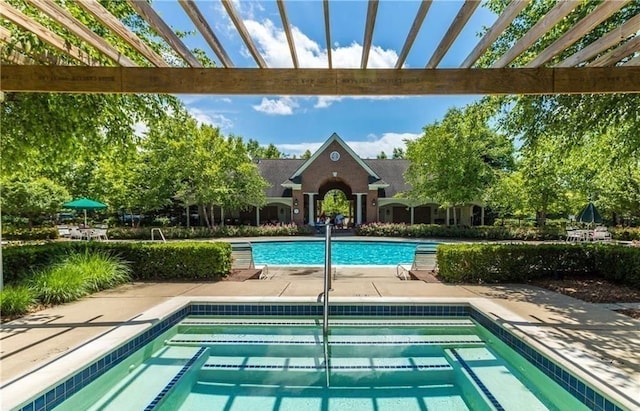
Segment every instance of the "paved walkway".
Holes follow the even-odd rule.
[[[371,300],[408,299],[412,301],[469,301],[479,305],[503,322],[525,334],[532,340],[572,362],[582,375],[602,380],[607,391],[627,399],[636,409],[640,407],[640,322],[599,305],[587,303],[556,293],[530,286],[489,286],[428,284],[421,281],[401,281],[395,277],[395,268],[336,267],[331,295],[336,300],[347,297]],[[48,309],[2,325],[0,339],[1,389],[18,382],[26,375],[65,355],[84,343],[95,339],[124,322],[134,322],[140,314],[175,297],[267,297],[285,299],[299,297],[317,297],[323,290],[322,269],[310,268],[288,269],[271,267],[273,276],[271,280],[230,281],[190,283],[133,283],[96,294],[80,301]]]

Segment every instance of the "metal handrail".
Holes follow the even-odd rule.
[[[166,240],[160,228],[156,227],[151,229],[151,241],[154,241],[154,233],[156,230],[158,231],[161,238],[163,242],[166,242]]]
[[[324,276],[323,307],[323,338],[326,380],[327,388],[330,384],[329,377],[330,364],[329,364],[328,341],[328,325],[329,303],[329,292],[331,289],[331,225],[327,224],[325,227],[325,253]]]

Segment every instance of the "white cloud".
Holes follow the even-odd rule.
[[[199,124],[206,124],[215,127],[219,128],[222,130],[228,129],[233,126],[233,122],[228,118],[222,114],[218,112],[211,110],[204,110],[200,108],[196,107],[188,107],[187,109],[190,114],[194,117]]]
[[[379,153],[383,150],[390,159],[394,148],[400,148],[405,149],[405,140],[414,140],[421,136],[421,134],[409,133],[396,133],[390,132],[384,134],[380,137],[373,135],[368,136],[368,141],[345,141],[361,158],[376,158]],[[299,157],[308,149],[312,154],[321,147],[324,142],[310,142],[312,143],[289,144],[280,144],[276,147],[282,152]]]
[[[284,97],[277,99],[270,99],[266,97],[262,99],[261,104],[252,106],[256,111],[265,113],[271,115],[292,115],[294,111],[299,105],[293,98],[289,97]]]
[[[252,38],[255,42],[268,67],[277,68],[292,68],[293,64],[288,44],[284,30],[274,24],[271,20],[267,19],[261,22],[247,18],[244,22]],[[328,66],[327,50],[310,38],[296,27],[292,26],[291,30],[296,48],[299,66],[303,68],[323,68]],[[362,52],[362,45],[355,42],[345,47],[341,47],[336,43],[332,53],[332,63],[335,68],[356,68],[360,67]],[[368,62],[368,68],[393,68],[397,59],[397,53],[391,49],[386,50],[378,46],[371,46]],[[400,98],[395,96],[355,96],[351,97],[331,96],[319,96],[314,108],[325,108],[346,98],[353,99],[385,99]],[[292,115],[292,111],[284,113]],[[285,108],[290,104],[284,104]]]
[[[422,134],[408,133],[398,133],[388,132],[390,133],[385,133],[380,137],[373,135],[368,136],[369,141],[345,141],[361,158],[376,158],[383,150],[390,159],[394,148],[400,148],[405,149],[405,140],[413,140],[419,137]]]

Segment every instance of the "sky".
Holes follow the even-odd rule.
[[[299,156],[307,150],[314,152],[335,132],[363,158],[374,158],[383,151],[390,157],[395,147],[405,148],[404,141],[420,137],[425,126],[441,119],[450,107],[463,107],[482,96],[278,96],[251,95],[241,96],[211,95],[178,95],[190,112],[200,122],[219,127],[223,134],[256,140],[262,145],[274,144],[282,152],[290,156]],[[233,4],[268,66],[272,68],[289,68],[293,66],[276,1],[256,1],[234,0]],[[368,68],[393,68],[421,3],[414,0],[380,0],[368,63]],[[338,0],[330,2],[331,42],[333,68],[360,68],[367,11],[367,0]],[[284,2],[293,35],[300,68],[328,68],[322,0],[288,0]],[[405,68],[424,68],[463,3],[458,0],[435,0],[430,9],[405,63]],[[219,0],[195,0],[198,6],[236,67],[253,68],[257,66]],[[218,66],[222,65],[176,0],[156,0],[151,5],[173,29],[189,33],[183,40],[188,47],[202,49]],[[459,66],[479,40],[478,33],[492,24],[496,16],[480,6],[438,67],[443,68]]]

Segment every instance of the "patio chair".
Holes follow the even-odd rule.
[[[402,264],[398,264],[396,271],[396,276],[403,280],[408,280],[415,279],[422,280],[426,282],[438,282],[434,275],[437,269],[437,264],[436,249],[432,246],[418,245],[414,252],[414,258],[411,265]]]
[[[270,279],[268,265],[256,266],[253,257],[251,242],[243,242],[241,243],[231,243],[232,253],[232,273],[228,279],[242,281],[250,279]]]
[[[104,240],[108,240],[107,231],[107,229],[99,228],[101,229],[93,229],[88,232],[88,239],[91,240],[99,240],[97,241]]]
[[[70,228],[66,227],[58,226],[57,229],[59,237],[64,238],[71,238],[71,235]]]
[[[596,227],[593,232],[592,235],[591,240],[596,241],[607,242],[612,240],[612,236],[611,234],[606,227]]]
[[[79,239],[81,240],[86,238],[84,233],[77,227],[71,227],[69,230],[69,238],[74,239]]]

